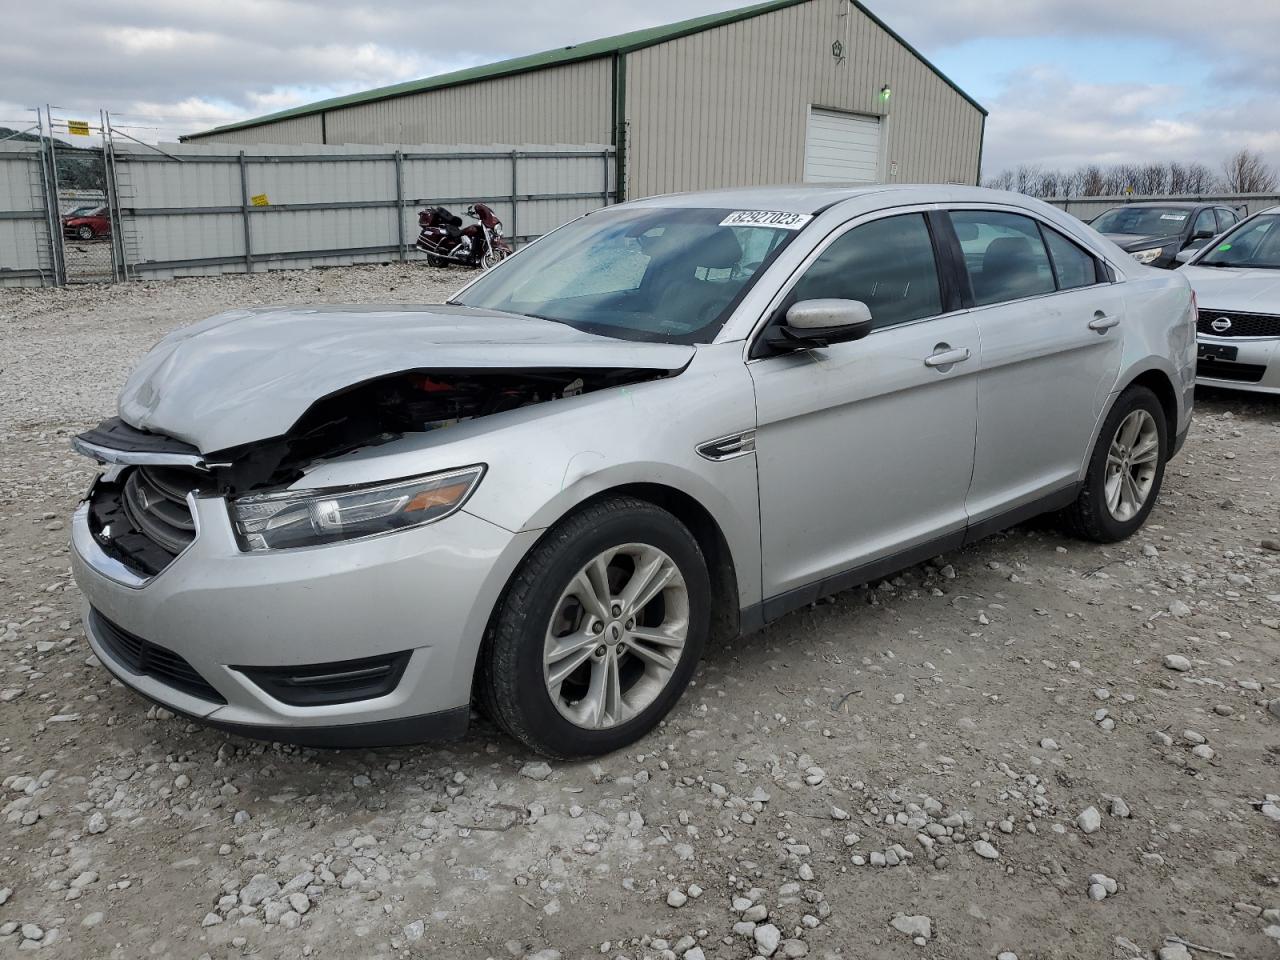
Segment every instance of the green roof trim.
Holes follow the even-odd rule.
[[[805,3],[811,0],[767,0],[750,6],[582,43],[417,80],[409,81],[328,99],[180,137],[181,140],[254,127],[277,121],[320,114],[330,110],[494,79],[562,65],[632,52],[690,35]],[[986,117],[985,109],[858,0],[849,0],[852,4],[897,41]]]

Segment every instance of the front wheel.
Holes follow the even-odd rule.
[[[509,252],[501,248],[495,248],[487,251],[483,254],[479,265],[482,271],[490,269],[498,264],[508,256]]]
[[[1133,386],[1121,394],[1105,421],[1089,463],[1084,484],[1074,504],[1065,511],[1065,519],[1072,532],[1082,538],[1105,543],[1126,539],[1144,524],[1158,497],[1168,456],[1168,429],[1163,409],[1154,393],[1146,387]]]
[[[477,691],[488,714],[514,738],[545,755],[561,758],[597,756],[624,747],[646,734],[671,710],[687,685],[703,649],[710,624],[710,581],[699,543],[675,517],[651,503],[620,496],[592,504],[563,521],[543,538],[518,570],[497,609],[480,661]]]
[[[77,229],[77,234],[80,240],[86,241],[94,239],[95,235],[91,226],[83,225]]]

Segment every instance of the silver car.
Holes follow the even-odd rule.
[[[240,309],[171,333],[146,356],[121,392],[118,416],[75,438],[75,448],[107,466],[73,516],[73,558],[93,650],[125,685],[179,713],[246,735],[322,745],[388,744],[462,735],[473,701],[515,739],[550,756],[604,754],[638,739],[670,710],[690,681],[708,637],[747,633],[819,598],[938,555],[1037,514],[1057,510],[1078,535],[1104,543],[1129,536],[1146,520],[1191,419],[1196,327],[1185,276],[1147,268],[1073,218],[1025,196],[954,186],[793,186],[663,196],[595,211],[532,244],[440,306]]]
[[[1187,277],[1196,295],[1198,304],[1199,357],[1197,382],[1204,385],[1280,395],[1280,207],[1274,207],[1251,216],[1201,250],[1179,272]]]

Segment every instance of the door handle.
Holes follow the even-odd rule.
[[[945,348],[925,358],[923,363],[930,368],[940,368],[963,362],[969,359],[971,355],[969,348],[960,348],[950,349],[943,345],[938,346]]]
[[[1120,321],[1118,317],[1105,314],[1098,310],[1095,314],[1093,319],[1088,323],[1088,327],[1092,330],[1102,333],[1111,328],[1119,324]]]

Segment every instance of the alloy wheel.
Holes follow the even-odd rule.
[[[632,543],[613,547],[597,555],[574,576],[557,603],[546,632],[543,661],[546,689],[560,714],[578,727],[596,730],[615,727],[635,717],[655,701],[669,683],[683,653],[689,630],[689,595],[685,580],[675,562],[663,551],[648,544]]]
[[[1123,522],[1130,520],[1141,511],[1147,501],[1156,478],[1160,449],[1159,432],[1153,416],[1146,409],[1135,409],[1122,420],[1108,450],[1104,485],[1105,501],[1109,512],[1114,519]]]

